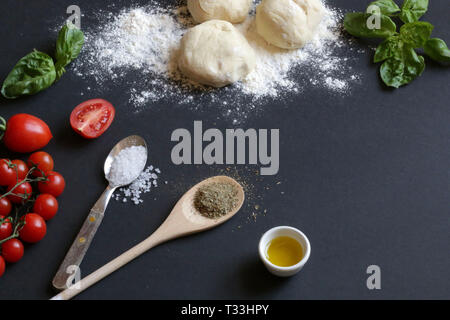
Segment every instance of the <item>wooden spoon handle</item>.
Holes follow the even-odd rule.
[[[72,298],[120,268],[139,256],[162,242],[162,239],[155,234],[132,248],[89,275],[52,298],[50,300],[68,300]]]

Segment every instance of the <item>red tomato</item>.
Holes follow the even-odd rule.
[[[5,216],[9,215],[12,209],[12,205],[9,199],[7,198],[3,198],[1,199],[0,200],[0,216]]]
[[[52,138],[51,132],[47,124],[37,117],[27,114],[16,114],[8,120],[3,139],[6,147],[12,151],[16,152],[25,153],[33,152],[46,146]]]
[[[58,210],[58,202],[56,198],[52,195],[50,194],[42,194],[37,197],[33,207],[33,212],[39,215],[44,219],[47,221],[53,218],[56,214]]]
[[[76,132],[85,138],[92,139],[101,136],[109,127],[113,121],[115,116],[115,109],[112,104],[105,100],[101,99],[93,99],[84,102],[77,106],[72,112],[70,118],[70,123],[74,131]]]
[[[52,157],[48,153],[41,151],[31,154],[31,155],[28,160],[28,166],[31,167],[35,165],[38,167],[33,173],[34,176],[38,177],[42,176],[42,170],[45,174],[46,173],[53,170],[54,166],[54,162]]]
[[[30,184],[31,183],[25,182],[17,186],[13,191],[14,195],[9,195],[7,196],[10,201],[15,204],[19,204],[23,201],[28,200],[30,197],[32,193],[32,188]],[[14,185],[10,185],[7,189],[8,192],[11,191],[15,184]],[[26,200],[25,198],[26,195]]]
[[[5,261],[10,263],[14,263],[19,261],[23,256],[24,252],[24,247],[21,241],[17,239],[11,239],[2,244],[2,255]]]
[[[9,167],[8,163],[9,159],[1,159],[0,162],[0,185],[3,186],[8,186],[15,183],[17,179],[16,173],[15,172],[13,168]]]
[[[12,235],[13,229],[11,222],[6,222],[1,225],[0,226],[0,240],[3,240],[7,238]],[[4,217],[5,216],[0,216],[0,219],[3,219]]]
[[[27,165],[24,161],[20,160],[14,160],[13,159],[12,164],[16,165],[15,171],[16,169],[17,171],[17,173],[19,180],[23,180],[26,176],[29,170]]]
[[[62,175],[54,171],[51,171],[47,173],[47,181],[42,181],[38,182],[38,188],[41,193],[45,193],[53,195],[55,197],[59,197],[57,196],[61,195],[65,188],[65,181]]]
[[[0,258],[0,277],[4,274],[6,266],[5,265],[5,261],[1,255]]]
[[[45,237],[46,233],[46,224],[44,220],[40,215],[33,213],[29,213],[24,216],[25,224],[19,232],[20,238],[24,241],[30,243],[36,243],[40,241]]]

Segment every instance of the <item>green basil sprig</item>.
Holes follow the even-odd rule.
[[[386,85],[396,88],[409,83],[422,74],[425,68],[424,58],[416,53],[413,47],[407,44],[402,44],[402,46],[393,57],[387,59],[380,67],[380,76]]]
[[[384,38],[383,42],[377,47],[374,57],[374,63],[382,62],[380,69],[380,77],[387,86],[396,88],[408,84],[421,75],[425,68],[424,58],[416,53],[415,49],[423,48],[425,53],[433,60],[443,63],[450,63],[450,52],[445,42],[439,38],[430,39],[434,26],[427,22],[418,21],[428,9],[428,0],[404,0],[401,8],[392,0],[377,0],[370,3],[366,13],[358,12],[347,13],[344,19],[344,27],[352,36],[370,38]],[[368,28],[368,21],[375,16],[381,24],[372,29]],[[399,17],[404,23],[397,33],[397,26],[391,18]]]
[[[418,21],[427,11],[428,9],[429,0],[404,0],[399,17],[404,23],[409,23]]]
[[[372,6],[376,6],[380,9],[380,13],[387,16],[393,16],[399,13],[400,9],[396,3],[392,0],[377,0],[369,4],[369,8]]]
[[[1,92],[4,97],[10,99],[14,99],[26,95],[32,95],[46,89],[59,79],[65,71],[64,67],[76,58],[80,52],[84,42],[84,36],[81,30],[77,29],[74,25],[69,22],[60,30],[58,37],[56,47],[56,63],[51,57],[45,53],[35,50],[19,60],[7,77],[2,85]]]
[[[64,67],[68,65],[72,61],[77,58],[83,46],[84,42],[84,35],[82,31],[77,28],[71,23],[67,23],[60,31],[57,40],[55,57],[57,61],[55,65],[56,67],[57,79],[59,79],[65,71]]]
[[[394,22],[387,16],[383,15],[381,17],[381,29],[369,29],[367,26],[367,22],[371,15],[370,13],[365,13],[355,12],[353,13],[348,13],[345,17],[344,22],[344,26],[347,31],[352,35],[356,37],[377,38],[386,38],[396,33],[396,26]]]
[[[437,38],[433,38],[428,40],[425,44],[424,49],[425,53],[429,56],[434,60],[438,62],[445,63],[450,63],[450,51],[446,44],[442,39]]]
[[[14,99],[22,95],[32,95],[51,86],[56,78],[56,74],[54,64],[52,58],[46,54],[35,50],[21,59],[19,61],[7,77],[2,86],[1,92],[4,97],[10,99]]]
[[[407,23],[401,26],[400,31],[400,37],[404,42],[409,44],[415,48],[422,48],[429,39],[434,28],[434,26],[427,22],[413,22],[411,23]]]

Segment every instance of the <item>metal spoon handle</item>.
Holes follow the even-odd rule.
[[[107,205],[116,188],[109,186],[107,188],[91,210],[82,227],[65,257],[52,282],[53,286],[57,289],[63,290],[72,284],[72,280],[74,279],[75,273],[79,271],[79,267],[96,233],[103,219]]]

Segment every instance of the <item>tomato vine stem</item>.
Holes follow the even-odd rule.
[[[15,194],[14,191],[17,187],[24,183],[29,182],[34,182],[47,181],[47,177],[45,176],[34,178],[30,178],[30,174],[31,175],[33,171],[35,171],[37,167],[33,166],[28,172],[24,179],[20,181],[17,178],[17,182],[12,189],[0,196],[0,200],[10,195],[13,195],[21,197],[22,199],[26,199],[28,198],[28,194]],[[17,167],[16,165],[11,163],[12,162],[8,162],[8,166],[13,167],[16,172],[16,176],[18,176]]]
[[[0,115],[0,141],[3,138],[4,134],[4,133],[6,130],[6,120],[2,117]]]

